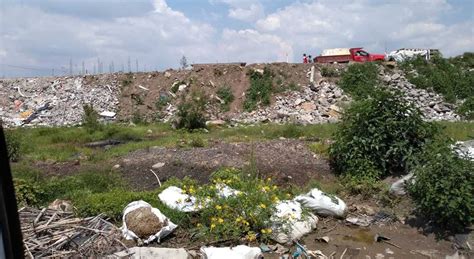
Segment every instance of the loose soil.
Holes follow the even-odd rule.
[[[161,162],[166,164],[162,167],[154,170],[162,183],[171,177],[182,178],[187,176],[195,179],[202,183],[207,182],[211,173],[222,167],[232,167],[241,168],[250,166],[251,160],[255,161],[256,168],[262,177],[272,177],[280,185],[292,185],[303,186],[311,180],[326,182],[333,180],[334,176],[330,172],[328,162],[310,151],[307,147],[307,142],[300,140],[274,140],[269,141],[250,143],[234,143],[216,142],[209,147],[197,148],[167,148],[159,147],[142,150],[131,153],[121,160],[123,177],[137,190],[148,190],[158,187],[158,183],[150,170],[154,164]]]
[[[160,229],[165,225],[159,219],[151,210],[151,208],[138,208],[128,213],[125,220],[128,228],[132,231],[139,237],[143,239],[147,239],[150,236],[155,234],[160,231]]]

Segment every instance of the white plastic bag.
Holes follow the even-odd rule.
[[[261,249],[257,247],[250,247],[243,245],[239,245],[234,247],[219,247],[221,248],[213,247],[201,247],[200,250],[204,259],[258,259],[261,255]]]
[[[279,243],[287,243],[293,240],[299,239],[302,236],[312,231],[316,226],[318,222],[318,218],[314,215],[310,213],[307,215],[303,215],[302,211],[301,204],[295,201],[280,201],[276,206],[276,213],[271,217],[272,225],[272,238]]]
[[[162,227],[156,234],[149,236],[147,240],[144,241],[145,245],[155,240],[158,242],[164,237],[171,233],[177,226],[177,225],[172,222],[156,208],[154,208],[149,204],[142,200],[138,200],[140,201],[135,201],[130,203],[124,208],[122,220],[123,220],[123,224],[121,228],[123,237],[128,240],[138,239],[138,236],[132,231],[127,228],[126,221],[126,215],[131,212],[137,209],[142,208],[151,208],[152,213],[154,213],[158,217],[161,222],[167,222],[167,225]]]
[[[325,216],[330,216],[343,217],[345,213],[347,207],[345,203],[339,198],[333,195],[330,195],[323,192],[316,188],[315,188],[306,194],[297,196],[294,200],[298,201],[305,207],[310,209],[318,215]]]
[[[413,177],[413,173],[411,173],[406,175],[397,181],[392,184],[389,191],[391,194],[398,195],[405,195],[406,193],[406,188],[405,190],[406,184],[406,183],[414,180]]]
[[[236,196],[242,192],[237,190],[236,190],[224,184],[220,183],[219,183],[215,185],[215,186],[218,192],[218,195],[222,198],[227,198],[231,196]]]
[[[170,208],[184,212],[192,212],[199,211],[203,206],[198,205],[195,197],[188,194],[184,193],[182,189],[178,187],[174,186],[170,186],[161,192],[158,196],[163,203]]]

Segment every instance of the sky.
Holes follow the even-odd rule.
[[[88,73],[99,72],[99,61],[102,72],[125,70],[139,71],[153,71],[179,67],[180,58],[185,55],[189,64],[237,62],[257,63],[276,62],[301,62],[303,52],[317,57],[325,48],[362,47],[372,53],[383,53],[402,48],[439,48],[444,56],[451,56],[474,50],[474,0],[232,0],[0,0],[0,77],[64,75],[82,73],[82,66]]]

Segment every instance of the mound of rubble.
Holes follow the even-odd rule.
[[[206,109],[209,120],[228,120],[239,123],[253,123],[264,122],[313,124],[339,121],[342,110],[352,100],[337,84],[337,78],[324,78],[320,72],[322,64],[297,64],[275,63],[272,64],[208,64],[196,66],[187,70],[169,70],[162,72],[127,74],[120,73],[89,76],[4,79],[0,80],[0,117],[6,127],[14,127],[26,125],[37,126],[63,126],[80,124],[84,113],[83,105],[90,104],[100,114],[102,120],[111,120],[128,121],[137,115],[149,120],[173,121],[177,112],[177,106],[181,99],[194,89],[205,92],[211,99]],[[385,69],[380,68],[380,78],[387,88],[402,90],[408,100],[420,108],[427,120],[442,120],[453,121],[461,119],[455,112],[455,105],[443,102],[442,96],[423,89],[418,89],[405,78],[402,71],[395,69]],[[300,90],[274,94],[271,105],[249,112],[242,112],[245,93],[249,86],[249,71],[263,70],[267,66],[274,74],[274,82],[282,86],[293,84],[298,86]],[[222,112],[216,92],[219,88],[228,85],[236,98],[230,105],[230,111]],[[331,65],[336,69],[345,69],[346,65]],[[166,99],[165,105],[158,102],[162,99]]]
[[[89,78],[89,82],[85,77],[58,77],[7,79],[0,80],[0,116],[5,126],[10,127],[25,125],[48,126],[58,126],[75,125],[80,124],[84,112],[83,107],[84,104],[92,105],[94,109],[106,117],[113,118],[118,108],[120,90],[116,80],[114,80],[113,75],[103,75],[101,76]]]
[[[421,110],[426,120],[433,121],[438,121],[442,120],[447,121],[453,121],[460,120],[460,116],[455,113],[456,105],[444,102],[443,97],[433,92],[422,89],[416,88],[416,86],[412,84],[402,75],[400,71],[397,71],[391,75],[381,72],[380,75],[384,83],[389,87],[399,90],[404,94],[406,99]]]

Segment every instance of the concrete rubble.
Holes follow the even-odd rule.
[[[452,104],[444,102],[443,98],[441,95],[422,89],[417,88],[406,79],[401,73],[385,74],[381,71],[380,76],[385,85],[391,88],[399,90],[404,94],[406,99],[421,110],[426,120],[431,121],[437,121],[441,120],[450,121],[455,121],[460,120],[460,116],[455,113],[455,106]]]
[[[0,116],[5,126],[10,127],[23,125],[40,126],[58,126],[75,125],[80,124],[84,112],[83,105],[90,104],[100,114],[103,119],[113,120],[118,109],[120,89],[116,80],[114,80],[114,75],[105,75],[98,77],[92,77],[96,81],[85,83],[85,77],[57,77],[6,79],[0,80]]]

